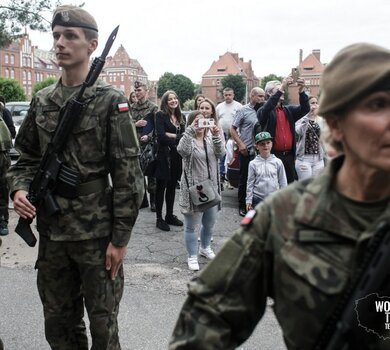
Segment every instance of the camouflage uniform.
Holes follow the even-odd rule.
[[[130,111],[131,109],[131,114],[135,122],[146,118],[148,122],[153,121],[154,125],[154,120],[155,114],[159,108],[154,103],[147,99],[142,103],[136,102],[131,105]],[[155,177],[148,176],[148,185],[147,189],[150,195],[155,195],[156,191],[156,181]],[[137,132],[138,140],[142,135],[143,127],[139,127],[141,128],[136,128]],[[142,150],[147,144],[140,142]],[[148,134],[150,141],[153,133]]]
[[[9,218],[8,206],[9,200],[9,191],[6,176],[7,171],[11,163],[9,151],[12,147],[12,140],[15,136],[15,129],[12,121],[12,117],[9,111],[5,109],[1,103],[0,106],[0,235],[4,235],[8,234],[8,230],[7,226]],[[1,237],[0,240],[1,243]]]
[[[143,191],[142,175],[139,164],[139,146],[125,96],[99,79],[92,87],[86,89],[84,98],[92,98],[69,136],[63,155],[66,165],[80,173],[81,185],[102,178],[101,186],[73,199],[64,197],[65,193],[54,193],[61,210],[59,215],[49,216],[43,204],[37,211],[37,227],[40,235],[38,259],[36,265],[38,272],[38,289],[44,308],[46,338],[53,349],[88,349],[86,331],[83,319],[84,303],[88,313],[93,342],[92,349],[119,349],[117,318],[119,304],[123,290],[123,273],[122,266],[114,282],[105,269],[105,253],[109,242],[118,247],[127,246],[136,219]],[[58,122],[59,109],[65,102],[62,96],[62,87],[60,83],[42,89],[33,100],[28,115],[21,127],[16,140],[16,146],[21,155],[16,164],[10,168],[8,176],[11,192],[27,190],[50,138]],[[111,177],[112,187],[106,182],[108,173]]]
[[[344,159],[340,157],[331,162],[330,166],[318,177],[295,183],[269,197],[257,207],[255,216],[239,229],[202,273],[190,283],[188,297],[181,312],[170,343],[170,349],[234,349],[248,338],[265,312],[267,296],[274,299],[274,312],[283,331],[285,341],[288,349],[311,349],[320,331],[350,280],[367,246],[368,239],[373,235],[379,222],[390,220],[390,201],[385,202],[381,214],[373,219],[368,228],[359,232],[351,222],[345,207],[337,199],[336,193],[332,189],[333,178]],[[368,333],[361,327],[356,326],[348,337],[350,349],[388,349],[388,342],[373,334]],[[390,286],[386,285],[380,294],[390,296]]]

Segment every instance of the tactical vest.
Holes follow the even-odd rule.
[[[3,111],[4,110],[0,109],[0,151],[7,151],[11,149],[12,147],[12,139],[11,134],[4,120],[3,119]]]

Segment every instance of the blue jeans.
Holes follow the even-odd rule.
[[[213,229],[217,219],[218,209],[218,205],[210,208],[203,212],[196,212],[184,214],[184,238],[186,246],[187,251],[189,256],[193,256],[198,254],[198,230],[200,223],[201,225],[200,235],[201,247],[204,248],[210,246],[210,243]]]

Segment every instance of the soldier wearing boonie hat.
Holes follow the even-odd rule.
[[[98,27],[96,22],[92,15],[91,15],[86,11],[80,7],[69,5],[58,6],[53,15],[52,22],[52,30],[56,24],[57,25],[68,27],[78,27],[91,30],[98,32]]]
[[[388,331],[384,324],[384,312],[372,310],[390,294],[390,281],[388,277],[387,238],[390,233],[390,50],[370,44],[354,44],[340,51],[323,71],[320,114],[325,117],[332,135],[344,148],[343,154],[333,160],[316,176],[295,182],[268,197],[242,220],[241,226],[224,245],[215,258],[189,285],[189,291],[170,341],[169,349],[198,348],[200,343],[203,349],[226,349],[237,348],[248,339],[266,310],[268,297],[274,300],[274,312],[283,332],[283,338],[287,349],[389,349]]]

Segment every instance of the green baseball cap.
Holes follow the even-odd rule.
[[[268,132],[261,132],[257,134],[256,133],[255,140],[256,143],[267,140],[271,140],[274,138],[272,138],[270,133]]]

